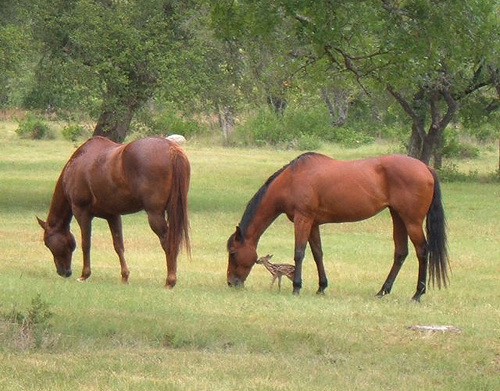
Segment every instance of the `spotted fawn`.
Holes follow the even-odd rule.
[[[265,266],[267,270],[271,273],[272,277],[271,288],[277,278],[278,282],[279,292],[281,289],[281,280],[282,276],[287,276],[292,282],[294,275],[295,269],[295,265],[285,264],[273,264],[268,261],[274,256],[269,254],[265,256],[260,258],[256,262],[257,264],[261,264]]]

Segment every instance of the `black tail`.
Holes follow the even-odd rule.
[[[427,245],[429,265],[429,280],[432,281],[433,287],[437,281],[438,289],[442,286],[446,287],[449,281],[448,274],[449,266],[446,229],[446,221],[443,207],[439,180],[435,172],[431,170],[434,180],[434,190],[432,202],[428,212],[426,221],[427,239]]]

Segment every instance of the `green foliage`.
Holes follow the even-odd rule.
[[[300,150],[316,150],[320,148],[321,146],[321,141],[318,136],[317,136],[313,134],[301,134],[301,135],[298,140],[297,145],[297,149]]]
[[[245,145],[253,145],[262,146],[267,144],[276,146],[279,145],[289,145],[300,136],[301,129],[293,128],[288,128],[284,118],[277,116],[268,110],[261,110],[256,115],[249,118],[241,125],[236,128],[234,135],[237,141],[242,143]]]
[[[180,112],[170,105],[166,105],[157,112],[153,113],[149,109],[144,109],[140,111],[133,125],[133,130],[142,135],[152,135],[165,136],[173,134],[180,134],[187,138],[203,133],[207,128],[197,121],[182,116]]]
[[[464,173],[459,170],[457,164],[447,162],[438,170],[439,178],[444,182],[477,182],[478,178],[478,171],[469,171],[469,173]]]
[[[32,348],[41,348],[45,341],[48,333],[52,327],[50,322],[53,316],[53,313],[50,308],[50,304],[43,299],[42,298],[39,292],[31,301],[31,305],[26,311],[22,312],[16,309],[13,309],[10,314],[4,315],[4,318],[13,322],[19,326],[17,338],[13,342],[23,349]]]
[[[343,127],[339,127],[332,130],[328,140],[336,142],[346,147],[354,148],[365,144],[374,143],[374,138],[359,131],[352,130],[351,128]]]
[[[248,119],[241,125],[236,128],[235,135],[235,140],[245,145],[268,145],[300,149],[318,149],[321,144],[321,140],[333,142],[349,147],[355,147],[373,142],[373,137],[346,127],[332,127],[326,110],[321,107],[316,109],[288,108],[283,115],[277,115],[269,110],[262,110]]]
[[[459,138],[459,133],[455,131],[449,131],[445,132],[445,136],[444,145],[442,151],[443,157],[455,158],[468,159],[475,158],[479,157],[480,151],[478,147],[470,143],[465,142],[461,142]]]
[[[64,127],[61,132],[63,138],[67,140],[75,143],[80,139],[89,135],[89,133],[85,127],[77,124],[71,124]]]
[[[20,120],[18,128],[16,129],[16,133],[20,138],[27,139],[32,139],[36,140],[45,139],[50,139],[54,138],[54,133],[50,126],[43,121],[39,119],[32,115],[28,115],[25,119]]]

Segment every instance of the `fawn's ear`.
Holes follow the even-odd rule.
[[[268,256],[267,254],[265,258],[269,259],[268,260],[272,258],[273,256],[273,254],[268,254]]]
[[[41,228],[45,230],[46,228],[46,222],[44,222],[44,221],[40,219],[36,216],[36,220],[37,218],[38,223],[41,227]]]

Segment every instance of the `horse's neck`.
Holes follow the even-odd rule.
[[[70,203],[64,192],[62,181],[62,174],[56,185],[52,198],[48,216],[47,221],[48,226],[58,229],[63,229],[68,228],[71,221],[73,215]]]
[[[260,205],[257,211],[254,215],[252,221],[248,225],[245,231],[245,241],[248,241],[257,246],[261,236],[265,231],[282,212],[277,206],[277,200],[271,195],[266,195],[263,201]]]

